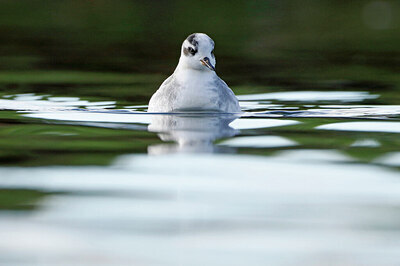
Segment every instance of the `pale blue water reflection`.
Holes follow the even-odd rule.
[[[387,117],[400,111],[398,106],[361,105],[362,101],[376,96],[364,92],[332,93],[315,92],[295,93],[288,92],[257,97],[253,95],[240,96],[244,113],[239,115],[192,113],[168,115],[146,113],[146,106],[132,106],[116,109],[113,101],[99,102],[32,94],[11,96],[0,100],[0,109],[16,111],[19,118],[27,119],[30,124],[38,123],[142,132],[156,135],[163,141],[155,141],[146,135],[140,139],[126,140],[124,143],[145,141],[146,152],[120,153],[107,165],[12,167],[0,167],[0,185],[2,189],[40,191],[48,194],[35,203],[35,209],[29,212],[10,211],[1,213],[0,261],[8,265],[30,265],[34,262],[43,265],[251,265],[326,265],[326,261],[333,265],[396,265],[400,260],[399,223],[400,191],[398,153],[386,152],[393,140],[377,132],[398,133],[396,119]],[[362,131],[367,135],[340,135],[341,130]],[[356,155],[359,150],[377,155],[371,160]],[[65,138],[74,137],[66,132]],[[357,105],[348,104],[357,100]]]
[[[6,252],[1,259],[10,263],[36,261],[49,264],[95,263],[101,258],[104,264],[187,265],[242,265],[249,263],[256,265],[272,264],[285,265],[297,264],[306,265],[327,260],[338,265],[354,264],[371,265],[381,264],[394,265],[399,259],[398,213],[396,209],[400,203],[398,173],[381,167],[353,164],[354,160],[338,152],[326,150],[299,150],[291,152],[285,152],[273,157],[222,155],[211,156],[199,155],[169,155],[153,157],[134,155],[121,156],[109,167],[52,167],[0,169],[4,184],[9,188],[27,188],[48,191],[63,191],[69,193],[47,197],[41,202],[39,211],[27,216],[3,215],[0,245]]]

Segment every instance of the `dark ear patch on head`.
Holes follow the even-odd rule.
[[[196,47],[198,43],[195,39],[196,35],[197,34],[192,34],[188,36],[187,39],[189,42],[190,43],[194,46]]]
[[[189,56],[189,55],[193,56],[197,53],[197,49],[193,49],[192,47],[185,47],[183,50],[183,52],[185,56]]]

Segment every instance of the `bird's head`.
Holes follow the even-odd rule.
[[[189,68],[202,71],[215,71],[216,60],[214,54],[214,47],[215,43],[209,36],[203,33],[193,33],[186,38],[182,45],[180,63]]]

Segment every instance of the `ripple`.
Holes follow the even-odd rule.
[[[246,101],[251,100],[267,100],[290,101],[303,101],[307,102],[324,101],[329,101],[352,102],[357,102],[362,101],[368,99],[375,99],[380,96],[376,94],[369,94],[369,92],[357,91],[300,91],[291,91],[289,92],[277,92],[257,94],[243,95],[239,95],[237,99]]]
[[[91,111],[93,112],[85,111],[70,111],[66,112],[40,112],[28,114],[24,114],[23,116],[27,117],[44,119],[55,120],[67,121],[86,122],[93,122],[116,123],[132,123],[151,124],[151,116],[144,113],[137,114],[133,113],[128,114],[124,114],[109,112],[99,112]]]
[[[277,136],[250,136],[246,137],[238,137],[220,142],[218,145],[228,146],[233,147],[241,147],[262,148],[267,148],[284,147],[295,146],[298,144],[297,143],[289,139],[283,137]]]
[[[352,131],[375,132],[399,133],[400,133],[400,122],[389,122],[386,121],[382,122],[345,122],[335,123],[317,126],[316,129],[329,130],[348,131]]]
[[[249,118],[242,118],[234,121],[230,124],[230,126],[236,129],[249,129],[266,128],[284,126],[294,125],[300,123],[299,121],[291,120],[270,119],[254,118],[253,119]]]

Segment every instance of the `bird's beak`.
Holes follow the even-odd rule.
[[[206,57],[200,60],[202,64],[210,69],[210,70],[215,71],[215,68],[211,63],[208,57]]]

